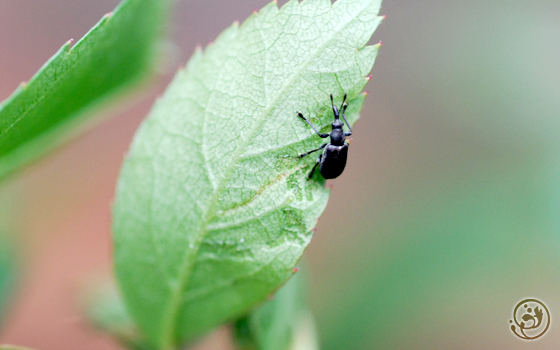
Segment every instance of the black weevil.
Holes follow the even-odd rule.
[[[348,94],[345,94],[340,110],[334,104],[333,95],[331,94],[332,109],[334,114],[334,121],[332,124],[332,131],[329,133],[321,134],[312,123],[308,120],[299,112],[297,112],[298,116],[308,123],[321,138],[326,138],[330,136],[330,143],[323,144],[318,148],[305,153],[300,154],[299,159],[314,152],[324,149],[317,159],[317,162],[307,177],[311,178],[317,166],[320,165],[320,174],[326,179],[333,179],[339,176],[343,171],[346,164],[349,143],[345,142],[345,137],[352,135],[352,130],[348,122],[344,113],[347,107],[346,100]],[[339,115],[341,114],[350,131],[344,132],[343,127],[344,123],[340,121]]]

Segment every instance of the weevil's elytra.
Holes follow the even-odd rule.
[[[330,143],[323,144],[318,148],[305,153],[300,154],[299,159],[319,150],[324,150],[319,156],[315,165],[309,174],[307,179],[311,178],[317,166],[320,165],[320,174],[326,179],[333,179],[339,176],[343,171],[346,164],[349,144],[345,140],[346,136],[352,135],[352,130],[345,116],[347,94],[345,94],[340,110],[334,104],[333,94],[330,95],[334,115],[334,121],[332,125],[331,133],[321,134],[312,123],[308,120],[299,112],[297,112],[298,116],[308,123],[315,132],[322,138],[330,137]],[[341,114],[350,131],[346,133],[343,129],[344,123],[339,119]]]

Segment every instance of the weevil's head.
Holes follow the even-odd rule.
[[[343,123],[339,118],[337,114],[335,117],[334,123],[333,121],[332,125],[332,129],[342,129],[344,124]]]

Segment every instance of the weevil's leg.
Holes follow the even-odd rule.
[[[310,179],[311,179],[312,175],[313,175],[316,168],[320,163],[322,158],[322,153],[318,158],[316,163],[310,172],[307,178]]]
[[[301,158],[315,152],[320,150],[327,146],[329,144],[324,144],[322,145],[318,148],[305,153],[299,154],[298,158]]]
[[[349,124],[345,115],[345,111],[347,107],[347,104],[344,104],[342,108],[342,114],[343,118],[347,125],[350,131],[344,133],[345,136],[349,136],[352,135],[352,130]]]
[[[301,112],[297,112],[298,116],[301,118],[310,125],[315,132],[322,138],[330,137],[328,133],[324,134],[320,133],[313,124],[302,115]]]

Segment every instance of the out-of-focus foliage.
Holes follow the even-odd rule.
[[[146,344],[139,331],[135,326],[126,309],[118,292],[112,283],[108,283],[87,291],[83,301],[85,314],[95,327],[102,331],[110,333],[113,336],[129,349],[140,350],[148,350],[153,349]]]
[[[65,141],[77,131],[84,128],[86,122],[91,120],[91,113],[83,114],[86,110],[136,82],[148,73],[154,65],[160,37],[164,27],[166,14],[170,1],[166,0],[125,0],[113,12],[106,15],[94,28],[72,47],[72,42],[66,43],[38,72],[28,83],[24,83],[5,101],[0,106],[0,179],[13,172]]]
[[[292,349],[296,339],[296,334],[300,329],[302,319],[308,315],[307,307],[305,301],[306,297],[305,274],[299,273],[293,277],[274,295],[273,300],[267,302],[250,313],[250,314],[236,322],[234,336],[239,350],[288,350]]]
[[[338,208],[345,220],[344,225],[332,219],[327,226],[320,227],[315,237],[323,237],[322,248],[312,260],[314,282],[311,300],[319,325],[323,348],[327,350],[354,349],[525,349],[529,345],[512,335],[509,322],[514,307],[522,298],[533,297],[543,301],[551,311],[560,310],[558,295],[560,288],[560,137],[559,35],[558,2],[548,1],[522,2],[452,2],[436,0],[401,4],[385,2],[384,13],[389,13],[389,20],[381,28],[385,46],[375,71],[374,88],[356,127],[354,151],[367,135],[359,134],[361,125],[370,126],[374,134],[366,154],[348,168],[361,170],[346,174],[351,180],[339,185],[346,192],[352,192],[352,209]],[[551,328],[543,338],[530,344],[531,349],[552,349],[558,344],[560,334]]]
[[[364,258],[371,251],[367,259],[360,260],[360,266],[351,265],[343,279],[347,281],[361,281],[360,287],[339,283],[332,289],[338,297],[331,307],[317,310],[322,330],[324,349],[371,349],[373,343],[382,348],[406,348],[414,343],[415,333],[437,327],[443,332],[449,332],[453,327],[444,321],[466,313],[469,308],[486,309],[491,319],[508,330],[507,320],[516,299],[535,293],[549,302],[552,288],[559,286],[559,277],[545,284],[537,282],[548,267],[560,260],[551,254],[556,232],[560,232],[560,206],[551,206],[560,192],[560,182],[552,184],[538,174],[517,174],[510,177],[489,177],[486,184],[453,187],[400,210],[404,217],[391,216],[383,218],[378,217],[367,226],[355,231],[359,237],[364,237],[368,234],[396,237],[406,235],[406,241],[402,240],[379,249],[369,244],[356,245],[353,253]],[[524,275],[527,283],[510,283],[519,274]],[[403,326],[408,336],[398,335]],[[547,246],[542,246],[540,242],[547,242]]]
[[[0,323],[2,321],[8,308],[9,302],[12,298],[16,281],[16,258],[14,252],[14,245],[5,237],[3,232],[0,232]]]

